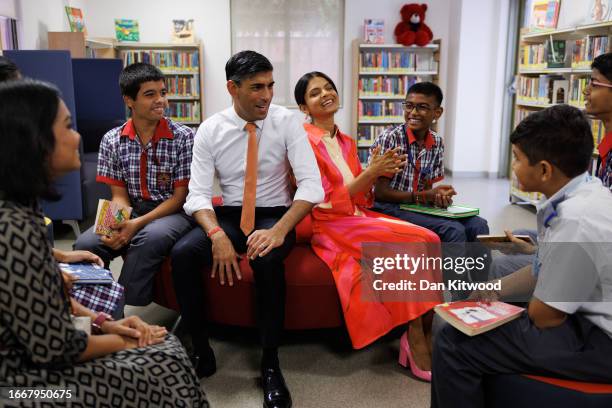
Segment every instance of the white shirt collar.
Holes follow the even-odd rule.
[[[231,114],[234,121],[239,129],[244,129],[246,125],[248,122],[239,116],[235,109],[234,105],[231,110]],[[253,122],[260,131],[263,127],[264,120],[259,120]]]

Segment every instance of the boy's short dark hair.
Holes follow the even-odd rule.
[[[413,94],[422,94],[428,96],[433,96],[439,105],[441,105],[443,100],[443,95],[442,91],[439,86],[431,82],[418,82],[413,85],[409,88],[406,96]]]
[[[226,76],[226,80],[231,80],[239,85],[242,80],[247,79],[258,73],[273,71],[273,67],[270,61],[264,56],[254,51],[246,50],[234,54],[227,62],[225,68]]]
[[[161,70],[151,64],[138,62],[131,64],[125,67],[120,74],[119,79],[119,84],[121,89],[122,95],[127,96],[134,100],[135,100],[140,89],[140,85],[145,82],[165,80],[165,77]]]
[[[607,53],[600,55],[594,59],[591,65],[591,69],[596,69],[604,76],[610,81],[612,82],[612,53]]]
[[[5,57],[0,55],[0,82],[2,82],[10,80],[14,80],[19,78],[19,70],[15,63],[11,60]]]
[[[529,160],[531,166],[544,159],[561,170],[568,177],[573,178],[587,171],[592,157],[594,146],[590,125],[585,115],[577,108],[567,105],[557,105],[532,114],[522,120],[510,136],[511,143],[517,145]]]

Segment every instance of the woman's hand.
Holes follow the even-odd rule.
[[[138,316],[132,316],[116,321],[107,321],[102,324],[101,329],[104,334],[116,334],[134,339],[138,347],[143,347],[162,342],[167,334],[167,331],[165,327],[154,325],[150,325],[141,320]]]
[[[104,263],[100,257],[90,251],[78,250],[72,251],[62,251],[62,255],[63,255],[61,260],[57,259],[61,262],[68,263],[87,262],[96,264],[103,267]]]
[[[78,281],[79,278],[76,276],[62,270],[61,271],[63,280],[65,285],[69,292],[72,289],[74,282]]]
[[[377,178],[384,175],[393,175],[401,171],[406,164],[406,155],[398,155],[399,147],[389,150],[382,154],[380,154],[381,146],[377,146],[373,149],[371,160],[366,170],[371,172]]]

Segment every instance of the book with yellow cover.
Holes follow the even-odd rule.
[[[131,215],[132,209],[131,207],[125,207],[115,202],[103,199],[100,199],[98,205],[94,226],[94,233],[101,235],[111,235],[115,232],[111,227],[125,220],[129,220]]]
[[[494,301],[489,303],[473,301],[456,301],[458,302],[445,303],[435,306],[434,311],[443,319],[457,329],[469,336],[474,336],[489,331],[517,318],[525,310],[523,308],[499,301]]]

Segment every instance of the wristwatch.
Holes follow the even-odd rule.
[[[91,324],[92,328],[96,333],[100,333],[102,332],[101,327],[102,326],[104,322],[113,320],[111,316],[103,312],[100,312],[92,322]]]

